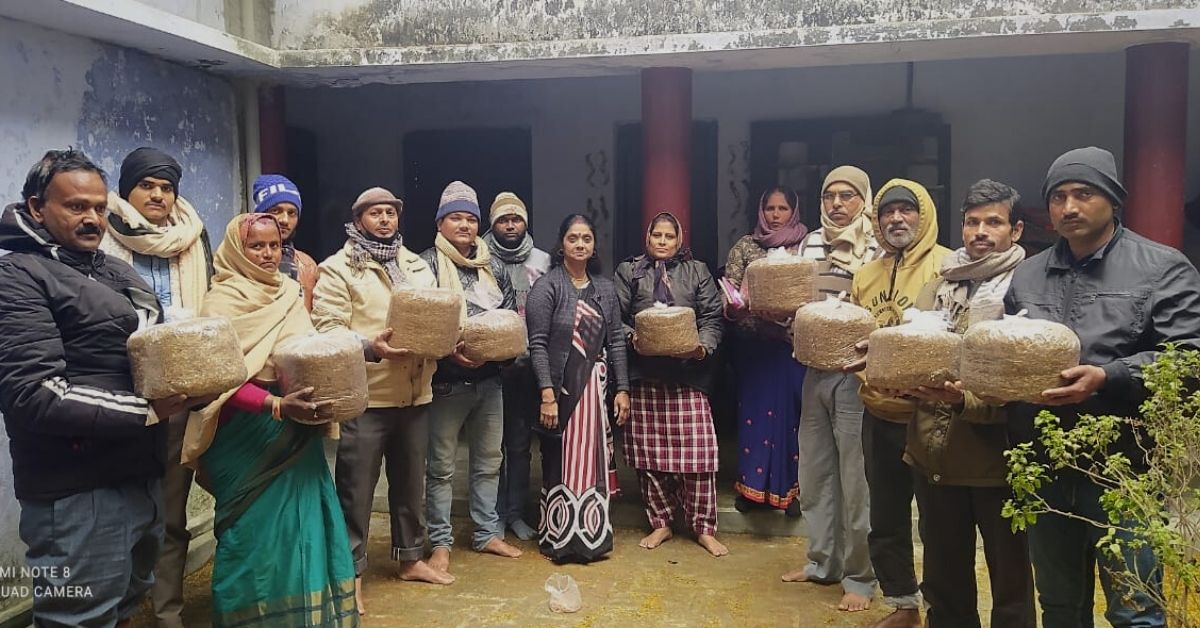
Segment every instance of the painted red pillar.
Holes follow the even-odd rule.
[[[662,211],[669,211],[676,215],[683,227],[686,243],[690,238],[690,184],[690,173],[692,106],[692,71],[686,68],[650,68],[642,71],[641,77],[643,164],[644,171],[642,196],[643,204],[642,224],[646,225],[653,216]]]
[[[1126,50],[1125,130],[1124,139],[1124,182],[1129,194],[1129,206],[1123,218],[1133,230],[1149,238],[1176,248],[1183,248],[1184,221],[1189,43],[1151,43],[1132,47]]]
[[[286,146],[286,114],[284,88],[280,86],[263,86],[258,91],[260,157],[261,173],[287,174]]]

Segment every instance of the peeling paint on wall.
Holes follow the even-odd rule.
[[[137,52],[110,48],[92,64],[86,76],[87,87],[77,128],[79,146],[116,179],[121,161],[127,153],[140,146],[154,146],[174,156],[185,170],[178,189],[195,206],[211,232],[220,233],[228,219],[241,210],[237,184],[239,158],[236,142],[236,120],[232,87],[222,79],[174,65]]]

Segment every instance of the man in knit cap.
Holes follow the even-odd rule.
[[[1095,146],[1068,151],[1050,165],[1042,190],[1053,226],[1060,236],[1054,246],[1018,265],[1004,302],[1011,315],[1026,309],[1030,317],[1055,321],[1071,326],[1081,341],[1080,365],[1060,374],[1066,385],[1042,392],[1043,405],[1017,403],[1008,405],[1010,438],[1016,443],[1035,441],[1034,418],[1045,405],[1070,429],[1081,414],[1135,417],[1148,396],[1142,369],[1157,358],[1160,346],[1172,342],[1185,349],[1200,349],[1200,276],[1184,255],[1170,247],[1146,239],[1123,226],[1119,215],[1128,202],[1112,154]],[[1166,625],[1162,610],[1148,595],[1126,590],[1107,575],[1111,570],[1136,574],[1152,587],[1160,587],[1162,574],[1149,547],[1126,551],[1124,563],[1095,547],[1105,530],[1066,516],[1043,513],[1029,530],[1030,552],[1045,626],[1091,626],[1097,562],[1107,602],[1106,617],[1114,627]],[[1100,500],[1105,489],[1079,474],[1063,473],[1041,488],[1040,494],[1053,509],[1092,520],[1106,519]],[[1128,423],[1113,449],[1125,454],[1136,468],[1145,465],[1145,454]],[[1127,538],[1127,532],[1117,530],[1117,537]]]
[[[109,255],[131,265],[153,290],[163,308],[181,308],[197,314],[212,277],[212,255],[207,233],[199,214],[178,192],[183,169],[173,157],[152,147],[141,147],[129,153],[122,162],[117,191],[108,195],[109,227],[99,248]],[[186,412],[169,417],[167,460],[163,486],[165,533],[151,593],[158,625],[164,628],[182,627],[180,616],[183,605],[183,580],[189,541],[187,503],[194,471],[180,463],[182,443],[187,420]]]
[[[302,208],[302,201],[297,185],[284,176],[275,174],[263,174],[256,179],[252,188],[252,194],[255,213],[266,213],[274,216],[279,225],[284,242],[279,271],[300,283],[306,308],[312,311],[313,293],[319,272],[316,262],[307,254],[295,247],[293,240],[299,221]]]
[[[539,405],[538,388],[528,358],[522,358],[503,371],[504,415],[503,463],[501,472],[497,510],[502,524],[522,540],[531,540],[537,533],[524,519],[529,491],[531,421],[536,420]],[[512,192],[501,192],[493,202],[489,214],[492,227],[483,238],[493,254],[503,262],[517,300],[517,311],[524,317],[526,299],[532,284],[549,270],[550,256],[536,247],[528,230],[528,211],[523,201]]]
[[[854,374],[809,368],[804,380],[799,431],[799,503],[810,534],[807,565],[783,576],[783,580],[824,584],[840,583],[844,591],[839,610],[858,611],[869,609],[876,583],[869,556],[867,537],[870,528],[867,485],[861,437],[863,405],[858,393],[859,381]],[[809,234],[801,246],[800,254],[819,263],[818,289],[823,296],[849,295],[856,271],[879,255],[870,213],[872,191],[868,175],[857,167],[846,165],[834,169],[827,175],[821,196],[821,228]]]
[[[433,550],[429,566],[448,573],[453,536],[450,519],[458,435],[465,423],[470,452],[470,515],[475,527],[471,543],[475,550],[516,559],[522,552],[504,541],[504,528],[496,511],[504,429],[501,363],[476,363],[461,353],[461,344],[449,357],[440,360],[434,375],[426,482],[427,516],[430,540]],[[478,235],[481,214],[475,191],[458,180],[445,187],[435,218],[438,232],[434,246],[420,254],[436,277],[438,286],[462,292],[467,317],[498,308],[517,310],[516,297],[504,263]]]

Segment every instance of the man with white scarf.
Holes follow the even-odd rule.
[[[926,626],[933,628],[980,625],[975,582],[976,528],[982,536],[992,594],[991,626],[1034,628],[1033,580],[1026,532],[1014,533],[1001,513],[1005,501],[1011,497],[1004,451],[1009,448],[1005,410],[962,390],[960,382],[945,382],[941,388],[922,387],[905,393],[919,400],[915,417],[909,422],[904,460],[914,469],[914,488],[924,527],[924,564],[922,590],[928,609]],[[973,323],[1003,317],[1004,299],[1016,268],[1026,256],[1018,242],[1024,226],[1014,213],[1020,197],[1012,187],[986,178],[971,185],[963,205],[963,246],[943,261],[939,278],[926,285],[917,302],[917,308],[945,312],[954,331],[961,334]]]
[[[198,213],[178,192],[183,169],[174,158],[154,148],[142,147],[130,152],[122,162],[117,193],[109,192],[109,228],[99,247],[107,254],[130,264],[152,289],[163,309],[174,308],[197,312],[212,278],[212,254],[206,230]],[[167,628],[182,627],[180,616],[183,603],[183,579],[190,534],[187,527],[187,503],[194,472],[179,463],[187,413],[170,418],[166,472],[163,482],[165,534],[151,595],[159,627]]]
[[[531,426],[537,421],[539,409],[539,390],[528,357],[523,357],[502,371],[504,403],[503,461],[501,471],[497,509],[501,524],[512,531],[520,540],[532,540],[537,533],[526,521],[529,487]],[[501,192],[496,197],[489,211],[490,229],[483,237],[493,255],[501,260],[512,285],[519,314],[524,317],[526,300],[532,285],[550,269],[550,255],[535,247],[528,229],[528,210],[524,202],[513,192]]]

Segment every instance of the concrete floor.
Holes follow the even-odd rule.
[[[388,523],[385,513],[373,515],[368,554],[370,565],[366,580],[367,626],[733,626],[856,627],[866,625],[888,613],[877,598],[871,611],[846,614],[835,609],[841,595],[840,587],[780,582],[779,576],[803,563],[806,545],[803,522],[771,509],[742,514],[733,509],[732,479],[721,477],[719,500],[719,537],[730,547],[731,555],[715,560],[689,538],[680,534],[659,549],[647,552],[636,545],[646,531],[634,475],[622,464],[620,484],[625,493],[613,502],[612,517],[617,530],[615,549],[608,559],[589,565],[557,566],[541,557],[534,542],[511,541],[526,552],[516,560],[479,554],[470,550],[470,521],[455,518],[456,542],[451,570],[459,580],[449,587],[401,582],[392,576]],[[550,612],[544,582],[552,573],[566,573],[578,580],[584,606],[579,613],[563,615]],[[184,620],[191,627],[208,626],[211,601],[209,565],[187,579]],[[976,556],[980,614],[986,628],[991,601],[982,551]],[[453,512],[465,518],[466,446],[460,448]],[[154,624],[147,604],[133,626],[149,628]],[[377,510],[386,510],[386,480],[381,479],[377,492]],[[737,467],[723,446],[722,476]],[[535,444],[532,487],[539,487],[540,475]],[[1103,628],[1103,602],[1098,595],[1096,625]],[[918,571],[922,550],[917,544]]]

